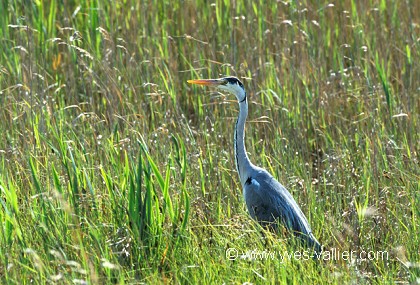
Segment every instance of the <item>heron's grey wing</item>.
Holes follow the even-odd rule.
[[[266,194],[269,198],[273,205],[273,211],[280,217],[282,217],[282,221],[285,226],[289,229],[299,233],[307,234],[311,233],[311,230],[308,221],[293,197],[288,190],[273,177],[267,173],[267,177],[264,181],[264,187],[266,190]]]
[[[278,219],[284,225],[287,221],[287,217],[285,214],[288,210],[280,206],[285,203],[279,203],[277,195],[270,195],[270,191],[261,186],[260,182],[256,179],[251,177],[250,176],[244,185],[244,196],[248,211],[252,218],[256,219],[260,224],[265,225],[270,225],[275,228]]]
[[[257,220],[263,221],[274,222],[278,219],[286,228],[292,231],[298,236],[307,241],[310,246],[314,246],[319,249],[321,246],[312,233],[310,226],[305,216],[298,205],[295,200],[286,188],[281,184],[270,174],[264,170],[260,170],[251,180],[250,187],[255,193],[249,201],[250,204],[259,206],[255,212]]]

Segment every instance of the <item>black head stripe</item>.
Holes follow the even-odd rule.
[[[230,77],[226,77],[225,79],[231,84],[237,84],[241,87],[243,88],[243,84],[242,83],[238,78],[232,76]]]

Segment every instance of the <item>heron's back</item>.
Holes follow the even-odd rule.
[[[265,170],[254,166],[253,171],[248,175],[250,177],[244,185],[244,195],[248,210],[251,216],[262,224],[266,225],[270,225],[275,228],[278,222],[282,223],[287,229],[292,231],[296,235],[307,242],[310,247],[316,247],[317,250],[321,248],[320,244],[313,235],[309,224],[305,216],[294,199],[284,186],[277,181],[274,177]]]

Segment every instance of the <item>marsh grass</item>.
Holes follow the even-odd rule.
[[[115,2],[87,1],[59,3],[55,0],[47,2],[0,1],[0,114],[2,139],[0,143],[0,281],[5,284],[46,283],[100,284],[163,283],[290,283],[301,284],[332,283],[419,283],[419,210],[420,206],[419,129],[419,1],[291,1],[255,2],[221,1],[154,2],[136,1]],[[329,249],[364,251],[387,251],[390,258],[370,260],[327,260],[323,261],[271,258],[240,258],[233,261],[226,257],[227,248],[236,248],[240,253],[293,251],[300,249],[288,234],[273,236],[251,221],[246,211],[233,161],[232,134],[237,111],[236,102],[225,94],[186,85],[186,79],[214,77],[230,74],[242,78],[250,97],[250,112],[246,136],[247,149],[253,162],[266,168],[288,188],[308,218],[316,236]]]

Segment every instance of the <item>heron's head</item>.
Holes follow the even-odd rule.
[[[230,92],[236,96],[238,101],[241,102],[246,98],[246,93],[243,85],[239,79],[235,77],[231,76],[232,77],[225,77],[217,79],[206,79],[192,80],[188,80],[188,83],[208,86],[212,86],[224,91]]]

